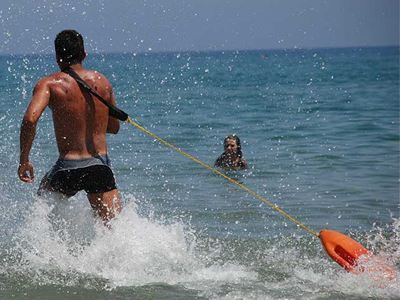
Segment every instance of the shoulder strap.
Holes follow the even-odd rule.
[[[87,91],[93,95],[101,102],[109,108],[109,115],[121,121],[126,121],[128,118],[128,114],[113,105],[107,101],[89,86],[72,68],[67,68],[61,71],[69,75],[76,80],[79,85]]]

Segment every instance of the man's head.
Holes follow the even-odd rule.
[[[57,61],[60,66],[67,66],[78,63],[81,63],[86,56],[83,39],[81,34],[74,30],[64,30],[57,34],[55,41],[55,49],[56,53]]]

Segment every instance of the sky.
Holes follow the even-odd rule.
[[[0,0],[0,54],[8,54],[53,53],[53,43],[55,35],[63,29],[76,29],[84,36],[87,53],[131,52],[194,51],[292,48],[303,48],[399,45],[399,0],[147,0],[37,0]]]

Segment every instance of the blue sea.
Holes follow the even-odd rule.
[[[37,197],[36,192],[41,178],[58,158],[50,110],[46,110],[39,123],[31,157],[35,170],[35,183],[26,185],[17,178],[20,123],[37,80],[46,74],[58,71],[54,55],[0,56],[0,140],[0,210],[0,299],[396,299],[400,293],[399,273],[396,280],[378,283],[367,274],[356,275],[346,272],[326,254],[319,240],[250,194],[160,143],[129,124],[122,124],[119,134],[108,136],[109,153],[123,202],[123,211],[112,223],[111,230],[105,229],[94,216],[84,193],[80,193],[70,199]],[[399,47],[374,48],[302,49],[242,51],[152,53],[89,54],[84,65],[104,73],[112,82],[119,107],[152,132],[209,165],[223,152],[223,137],[234,133],[241,138],[243,155],[249,164],[249,170],[222,172],[275,204],[313,230],[329,229],[339,231],[354,239],[400,271],[400,211],[399,52]]]

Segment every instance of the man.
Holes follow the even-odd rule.
[[[34,179],[34,171],[33,166],[29,160],[29,155],[35,135],[37,122],[47,106],[51,109],[55,131],[55,135],[59,153],[59,159],[50,171],[43,178],[38,192],[39,196],[45,191],[60,193],[68,197],[75,195],[79,190],[85,190],[89,201],[92,207],[102,219],[104,223],[108,223],[121,209],[120,199],[107,153],[106,133],[118,133],[120,125],[118,120],[109,116],[109,109],[88,92],[83,90],[73,78],[64,72],[57,72],[39,80],[34,89],[32,98],[23,118],[20,135],[20,162],[18,170],[19,177],[23,182],[32,183]],[[71,68],[99,94],[113,105],[116,104],[111,84],[103,75],[98,72],[84,69],[82,63],[86,56],[82,36],[74,30],[64,30],[58,34],[55,40],[55,47],[57,63],[61,70]]]

